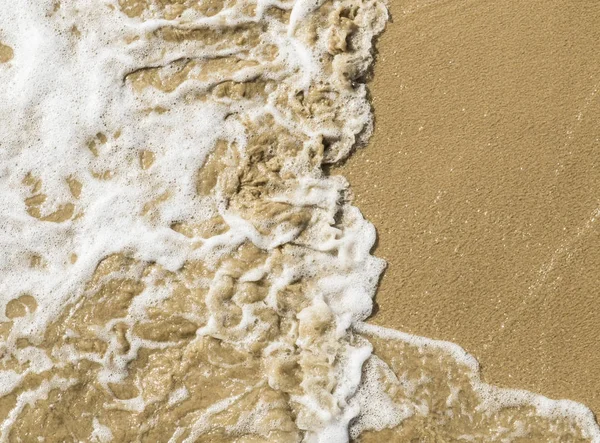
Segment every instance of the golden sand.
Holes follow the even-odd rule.
[[[554,0],[520,2],[509,0],[453,2],[443,1],[392,0],[392,20],[378,44],[379,54],[371,87],[377,128],[368,148],[353,155],[346,166],[337,171],[350,179],[356,204],[378,229],[379,243],[375,253],[390,263],[377,294],[379,309],[372,322],[425,336],[454,341],[476,356],[482,365],[484,378],[490,383],[535,391],[553,398],[571,398],[600,412],[600,353],[597,349],[600,330],[600,312],[597,308],[600,260],[600,125],[600,51],[600,3],[593,1],[569,2]]]
[[[13,57],[13,52],[12,48],[8,46],[3,44],[0,41],[0,63],[6,63],[10,61]]]

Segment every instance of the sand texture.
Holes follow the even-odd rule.
[[[600,315],[598,304],[600,249],[600,125],[600,51],[600,3],[593,1],[433,1],[393,0],[390,5],[392,20],[378,44],[379,54],[371,87],[376,120],[375,133],[368,148],[355,154],[343,168],[332,172],[347,176],[355,193],[355,203],[378,229],[379,241],[375,254],[389,262],[377,296],[379,309],[372,322],[417,334],[456,342],[475,355],[482,365],[484,380],[494,384],[531,390],[555,398],[571,398],[600,411],[599,351]]]

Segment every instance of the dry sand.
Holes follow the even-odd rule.
[[[421,335],[456,342],[475,355],[482,365],[484,380],[496,385],[528,389],[555,398],[570,398],[584,403],[600,414],[600,356],[599,345],[600,191],[600,3],[594,0],[549,0],[441,1],[391,0],[392,21],[378,44],[379,54],[371,87],[377,127],[368,148],[355,154],[344,167],[332,171],[346,175],[353,186],[357,204],[380,233],[376,254],[390,263],[377,296],[379,310],[372,322]]]

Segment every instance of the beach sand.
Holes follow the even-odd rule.
[[[500,389],[481,382],[476,360],[448,340],[464,347],[482,362],[486,382],[583,402],[600,412],[596,333],[600,329],[595,301],[598,263],[600,109],[597,43],[600,5],[590,2],[448,2],[397,0],[391,6],[393,21],[379,42],[378,62],[371,85],[376,118],[374,139],[343,166],[329,167],[352,152],[358,135],[371,126],[370,103],[366,91],[373,39],[383,31],[388,15],[382,0],[265,3],[182,0],[123,0],[100,6],[84,1],[51,5],[28,0],[18,8],[0,7],[0,83],[5,85],[0,103],[0,202],[0,441],[318,442],[600,441],[600,430],[588,409],[572,402],[553,402],[528,392]],[[388,261],[371,324],[365,324],[384,263],[371,252]]]
[[[392,21],[377,44],[379,53],[371,86],[377,127],[368,147],[356,153],[344,166],[331,171],[345,175],[352,185],[356,204],[377,228],[379,239],[375,254],[389,262],[376,299],[379,307],[371,322],[459,344],[479,360],[487,383],[530,390],[554,398],[567,398],[587,404],[597,415],[600,411],[600,353],[597,348],[600,323],[598,304],[600,253],[600,51],[600,3],[593,1],[437,1],[391,0]]]

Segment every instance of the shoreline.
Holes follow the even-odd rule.
[[[600,229],[597,222],[600,185],[598,150],[600,105],[596,67],[600,58],[594,51],[596,24],[600,22],[600,7],[582,7],[537,1],[525,5],[512,1],[473,3],[459,6],[438,2],[399,0],[390,2],[392,20],[377,43],[378,54],[370,87],[376,119],[375,132],[366,149],[360,149],[342,166],[331,169],[349,179],[357,205],[378,230],[379,242],[374,254],[389,262],[375,298],[379,308],[370,322],[418,335],[455,342],[480,361],[484,381],[498,386],[525,389],[553,398],[564,398],[584,403],[597,414],[600,410],[600,384],[591,376],[600,369],[600,357],[592,352],[600,329],[600,314],[592,310],[598,281],[594,274],[600,264]]]

